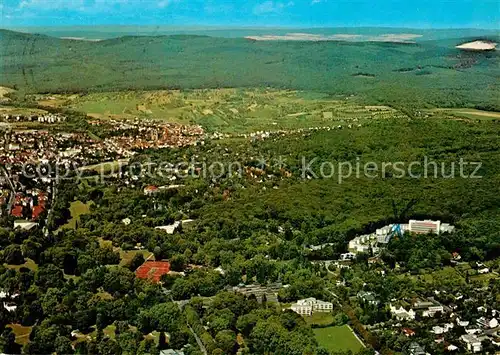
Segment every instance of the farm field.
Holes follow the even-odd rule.
[[[500,112],[488,111],[474,109],[460,108],[454,108],[452,109],[437,109],[431,110],[431,112],[442,113],[453,116],[471,119],[478,120],[500,120]]]
[[[339,326],[332,327],[312,329],[319,344],[324,347],[328,350],[332,352],[341,351],[352,351],[354,354],[361,350],[363,346],[346,324],[343,326],[337,327]]]
[[[207,130],[228,133],[242,133],[263,130],[289,130],[313,127],[333,126],[345,123],[360,123],[371,119],[395,117],[406,117],[404,114],[390,107],[381,105],[376,106],[364,105],[360,99],[354,96],[332,96],[313,92],[265,89],[210,89],[205,90],[171,91],[108,92],[77,95],[68,95],[65,100],[59,94],[56,99],[63,103],[59,107],[83,112],[94,118],[105,119],[131,119],[136,117],[162,120],[175,123],[200,125]],[[35,95],[31,98],[41,105],[48,100],[45,95]]]

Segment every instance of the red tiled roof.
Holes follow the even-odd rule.
[[[35,220],[39,218],[40,214],[42,214],[43,213],[45,209],[44,206],[40,205],[36,205],[38,206],[34,206],[32,210],[32,219]]]
[[[416,333],[415,331],[409,328],[403,328],[402,330],[404,334],[408,335],[412,336],[410,335],[415,335]]]
[[[162,275],[167,274],[170,270],[170,266],[169,262],[163,261],[147,261],[136,270],[136,278],[147,279],[151,280],[154,282],[159,282]]]
[[[22,218],[23,216],[23,207],[21,206],[15,206],[12,208],[11,215],[18,218]]]

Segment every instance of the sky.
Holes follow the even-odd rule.
[[[264,27],[397,27],[420,28],[469,28],[500,29],[500,0],[0,0],[0,27],[31,26],[118,25],[168,25],[241,27],[241,26]]]

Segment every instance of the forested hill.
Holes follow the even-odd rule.
[[[193,36],[124,37],[97,42],[59,39],[52,37],[0,30],[0,85],[11,86],[31,92],[74,92],[106,90],[173,88],[238,87],[270,87],[311,90],[347,95],[354,94],[366,97],[367,101],[402,106],[412,105],[416,108],[428,106],[474,106],[490,109],[500,109],[498,79],[500,75],[498,52],[477,53],[461,52],[454,46],[469,39],[430,41],[408,44],[369,42],[360,43],[338,42],[275,42],[253,41],[240,38],[224,38]]]

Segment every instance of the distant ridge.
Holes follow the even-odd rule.
[[[125,36],[155,36],[180,34],[191,35],[200,35],[227,38],[243,38],[248,36],[283,35],[287,33],[308,33],[326,36],[341,34],[355,34],[369,36],[375,36],[383,34],[415,33],[423,35],[422,40],[431,40],[466,37],[497,36],[499,31],[475,29],[442,29],[434,30],[413,28],[371,27],[315,27],[311,28],[303,27],[228,27],[206,26],[60,26],[53,27],[29,27],[9,28],[12,30],[29,33],[38,33],[58,37],[67,37],[84,38],[88,40],[95,39],[107,39]]]
[[[269,87],[320,92],[335,95],[358,95],[374,103],[382,102],[398,106],[413,104],[421,108],[426,106],[447,107],[451,97],[456,102],[500,110],[498,102],[499,92],[496,78],[500,76],[499,56],[497,52],[465,53],[454,47],[467,41],[470,37],[421,41],[415,44],[378,42],[300,41],[251,41],[239,37],[228,38],[194,35],[125,36],[101,41],[66,40],[44,35],[36,35],[0,30],[0,86],[15,87],[27,92],[66,93],[74,92],[169,89],[190,89],[236,87]],[[358,73],[369,73],[369,78]]]

